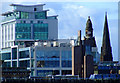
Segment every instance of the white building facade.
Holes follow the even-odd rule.
[[[58,22],[57,15],[53,16],[47,16],[47,11],[50,11],[48,10],[43,10],[43,6],[46,4],[32,5],[23,5],[11,4],[10,7],[11,5],[14,9],[13,11],[4,13],[1,15],[5,17],[2,21],[1,24],[1,29],[0,27],[1,31],[0,35],[1,43],[1,48],[12,47],[10,46],[18,45],[18,43],[20,44],[24,44],[25,41],[43,40],[47,40],[56,39],[58,38]]]

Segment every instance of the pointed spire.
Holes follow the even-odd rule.
[[[93,30],[92,26],[92,23],[89,15],[88,18],[86,25],[86,30],[91,30],[89,31]]]
[[[105,14],[105,21],[104,26],[103,37],[102,46],[106,47],[106,46],[110,47],[110,43],[109,32],[108,26],[107,15],[107,11]]]
[[[107,11],[105,14],[105,21],[104,26],[103,37],[101,51],[101,61],[112,61],[113,60],[112,57],[112,52],[110,42],[109,31],[108,26],[107,15]]]

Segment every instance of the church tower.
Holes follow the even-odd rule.
[[[103,36],[102,44],[101,51],[101,56],[100,60],[103,61],[113,61],[112,52],[112,51],[110,43],[109,31],[108,26],[107,18],[107,14],[106,12],[105,19],[104,27]]]
[[[84,44],[85,46],[96,47],[96,44],[95,37],[93,37],[93,33],[92,22],[90,18],[90,16],[88,16],[88,19],[86,23],[85,33],[84,40]]]
[[[86,32],[85,36],[86,34],[86,38],[90,38],[93,37],[93,32],[92,23],[90,17],[91,16],[88,16],[88,20],[87,20],[85,32]]]

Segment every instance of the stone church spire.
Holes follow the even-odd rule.
[[[109,31],[108,26],[107,16],[107,12],[106,11],[105,20],[104,26],[103,37],[101,51],[101,61],[112,61],[113,60],[112,55],[112,51],[110,43]]]

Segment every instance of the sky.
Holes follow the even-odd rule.
[[[27,4],[25,5],[31,4],[29,5],[36,4],[45,3],[44,10],[49,9],[48,13],[47,14],[51,16],[52,15],[58,15],[58,33],[60,40],[61,38],[68,39],[73,38],[77,38],[77,34],[78,30],[81,30],[82,32],[82,39],[84,38],[85,34],[86,21],[87,21],[89,15],[90,17],[92,22],[93,30],[93,34],[96,40],[96,42],[98,49],[99,53],[101,53],[101,49],[102,43],[103,32],[105,16],[105,12],[107,12],[108,20],[109,30],[110,36],[110,40],[112,48],[113,60],[116,61],[118,60],[118,4],[117,0],[114,0],[114,2],[110,0],[105,1],[97,2],[93,0],[90,2],[88,0],[84,0],[88,2],[84,2],[76,0],[75,2],[69,1],[69,2],[66,0],[58,2],[54,1],[48,2],[50,1],[46,2],[47,1],[41,2],[43,1],[39,2],[38,0],[31,0],[28,2],[25,1],[27,0],[19,0],[19,2],[15,2],[12,0],[13,2],[10,2],[10,0],[7,1],[9,2],[1,2],[1,8],[2,6],[0,13],[6,12],[7,11],[11,11],[11,6],[8,5],[12,3],[23,4]]]

